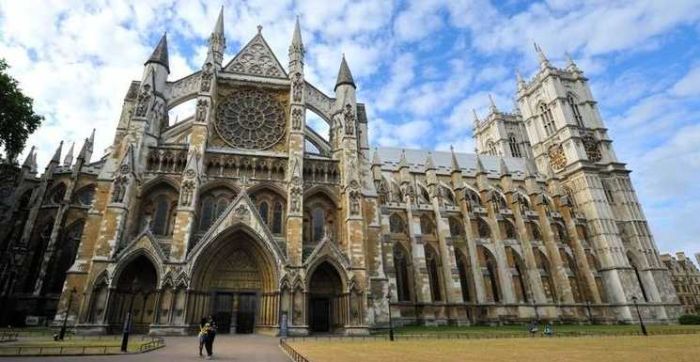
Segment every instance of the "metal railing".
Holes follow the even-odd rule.
[[[297,362],[310,362],[310,360],[298,352],[292,347],[288,344],[286,343],[286,339],[282,338],[281,340],[280,338],[280,347],[289,357],[292,361]]]
[[[142,352],[140,353],[151,351],[160,348],[164,346],[164,339],[160,337],[152,337],[151,341],[141,345],[139,348],[139,352]]]
[[[4,331],[0,332],[0,342],[8,342],[15,341],[18,339],[18,335],[20,335],[16,332],[8,331]]]
[[[103,345],[87,345],[83,346],[77,345],[55,346],[30,346],[26,345],[10,346],[4,346],[0,347],[0,357],[25,356],[62,356],[93,355],[103,355],[122,354],[120,345],[115,344]],[[130,353],[145,353],[165,346],[164,339],[160,337],[143,336],[139,339],[142,341],[150,339],[148,342],[140,344],[137,350]],[[96,337],[95,340],[107,340],[111,338],[115,339],[119,336],[102,336],[103,338]]]

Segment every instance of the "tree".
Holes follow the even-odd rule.
[[[36,130],[44,118],[34,112],[32,99],[24,95],[19,88],[16,80],[6,73],[8,66],[4,59],[0,59],[0,147],[3,147],[6,153],[7,161],[14,162],[17,156],[23,149],[29,135]]]

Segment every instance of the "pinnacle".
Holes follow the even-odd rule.
[[[346,84],[351,85],[354,89],[356,86],[352,74],[346,61],[344,54],[343,55],[338,75],[336,83],[334,90],[338,88],[341,85]]]
[[[430,152],[428,152],[426,158],[425,165],[425,169],[428,170],[435,170],[435,166],[432,157],[432,153]]]
[[[292,45],[299,45],[303,46],[303,43],[301,34],[299,16],[297,16],[296,19],[294,31],[292,41]]]
[[[23,163],[23,167],[26,167],[31,168],[31,164],[33,155],[35,150],[35,146],[32,146],[29,153],[28,153],[26,158],[24,162]]]
[[[223,24],[224,8],[222,4],[215,26],[214,31],[215,34],[223,35],[224,33],[224,26]]]
[[[378,153],[378,149],[375,147],[372,161],[372,165],[381,165],[381,161]]]
[[[62,151],[63,141],[60,141],[60,143],[58,147],[55,152],[54,156],[52,158],[51,162],[54,162],[58,164],[60,162],[60,158]]]
[[[402,149],[402,150],[399,163],[399,168],[409,167],[407,162],[405,153],[405,149]]]
[[[169,73],[169,61],[167,41],[167,33],[164,33],[149,59],[148,59],[144,65],[151,63],[155,63],[163,65]]]
[[[539,58],[540,64],[543,67],[549,67],[549,61],[540,46],[536,43],[534,43],[534,46]]]
[[[72,165],[75,142],[73,142],[69,148],[65,156],[64,161],[64,166],[68,166]]]
[[[489,97],[490,105],[490,109],[491,113],[497,113],[498,111],[498,109],[493,98],[492,94],[489,94],[488,97]]]
[[[456,155],[454,151],[454,148],[451,144],[450,148],[451,154],[451,164],[452,170],[453,172],[458,171],[461,169],[457,160],[457,159]]]
[[[487,174],[487,172],[483,164],[479,155],[477,153],[477,175],[482,174]]]
[[[501,158],[500,161],[500,170],[501,176],[508,175],[510,175],[510,172],[503,158]]]

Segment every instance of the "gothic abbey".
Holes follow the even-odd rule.
[[[221,332],[306,334],[320,332],[362,334],[389,324],[389,306],[395,324],[459,325],[513,323],[534,319],[589,323],[631,322],[636,319],[632,300],[636,297],[646,320],[674,322],[681,309],[668,272],[661,260],[624,164],[618,161],[584,75],[571,60],[563,70],[552,65],[540,50],[540,70],[530,82],[518,77],[516,113],[503,113],[492,103],[488,117],[474,120],[477,154],[388,148],[369,149],[366,104],[356,103],[356,86],[345,58],[341,63],[333,95],[326,95],[304,79],[304,50],[298,21],[289,48],[289,66],[283,68],[259,31],[228,63],[223,63],[225,41],[221,14],[210,37],[208,55],[200,71],[178,80],[169,80],[168,44],[164,35],[144,67],[141,81],[133,81],[126,94],[113,143],[102,158],[92,162],[93,136],[86,140],[74,161],[72,147],[61,164],[61,146],[40,177],[33,151],[21,167],[2,166],[0,297],[3,323],[18,323],[28,316],[44,316],[60,324],[65,315],[80,333],[116,333],[131,310],[135,329],[156,334],[188,334],[204,315],[215,315]],[[175,122],[168,119],[168,110],[188,101],[196,102],[194,116]],[[330,125],[330,135],[323,137],[306,125],[306,112],[313,112]]]

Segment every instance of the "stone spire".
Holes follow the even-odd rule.
[[[569,71],[576,73],[577,73],[581,72],[577,65],[571,56],[570,53],[566,52],[565,55],[567,59],[567,65],[566,69]]]
[[[432,153],[430,152],[428,152],[426,157],[425,166],[426,171],[431,170],[435,170],[435,166],[432,157]]]
[[[94,141],[95,133],[95,129],[93,128],[92,132],[89,138],[86,138],[77,157],[77,159],[81,160],[81,159],[85,162],[89,163],[90,161],[93,150]]]
[[[519,70],[516,70],[516,80],[517,86],[518,92],[526,87],[526,84]]]
[[[477,161],[476,168],[476,174],[478,175],[483,174],[487,174],[487,172],[483,164],[479,155],[477,153],[476,157]]]
[[[489,109],[492,114],[498,113],[498,109],[494,100],[492,94],[489,93],[488,96],[490,102],[490,106]]]
[[[24,162],[23,163],[22,168],[27,168],[31,170],[31,166],[33,155],[35,151],[35,146],[32,146],[29,153],[28,153],[26,158]]]
[[[473,121],[474,127],[475,129],[479,127],[479,125],[480,121],[477,113],[475,109],[472,109],[473,117]]]
[[[501,176],[508,175],[510,175],[511,174],[503,158],[501,158],[500,161],[500,170]]]
[[[408,168],[408,164],[406,159],[405,150],[406,149],[402,149],[400,158],[399,163],[399,169],[404,168]]]
[[[64,166],[68,166],[72,165],[75,142],[73,142],[67,152],[64,159]]]
[[[372,165],[381,165],[381,161],[378,153],[378,149],[375,147],[373,156],[372,161]]]
[[[461,168],[458,162],[456,155],[454,151],[454,147],[451,145],[450,144],[451,160],[451,166],[452,172],[461,172]]]
[[[165,67],[169,74],[169,61],[167,41],[167,33],[164,33],[155,49],[152,54],[149,58],[144,64],[145,65],[152,63],[156,63],[161,65]]]
[[[345,58],[344,53],[342,59],[336,82],[335,89],[336,89],[341,85],[346,84],[351,85],[354,89],[356,86],[353,77]]]
[[[534,43],[534,47],[537,53],[541,69],[545,69],[550,67],[551,66],[548,59],[541,48],[537,43]]]
[[[289,49],[290,53],[294,51],[297,52],[302,52],[303,54],[304,49],[301,32],[300,27],[300,23],[299,16],[297,16],[296,19],[295,26],[292,39],[292,42]]]
[[[54,154],[50,162],[51,163],[59,164],[60,162],[60,158],[62,151],[63,141],[60,141],[59,145]]]
[[[211,62],[215,64],[219,67],[221,66],[223,59],[223,54],[226,47],[225,43],[224,26],[224,22],[223,18],[224,14],[224,8],[222,4],[215,26],[212,33],[209,39],[209,47],[205,64]]]

